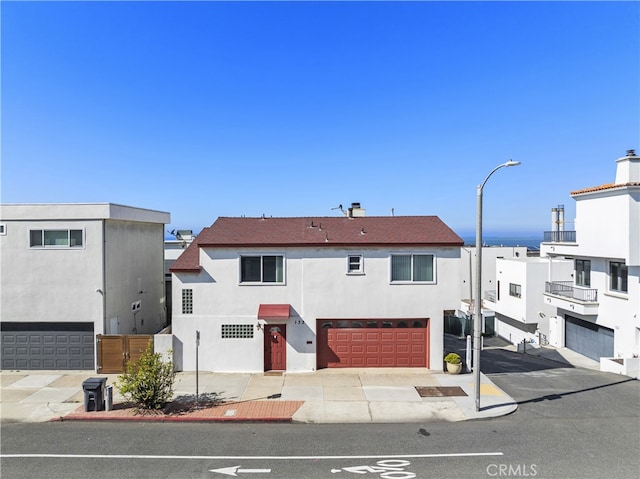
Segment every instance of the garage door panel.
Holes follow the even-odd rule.
[[[577,318],[567,315],[565,319],[565,346],[570,349],[597,361],[602,357],[612,357],[614,352],[614,331],[596,324],[581,320]]]
[[[365,367],[381,367],[380,358],[376,357],[367,357],[366,360]]]
[[[70,369],[87,370],[94,369],[94,344],[93,323],[2,323],[1,339],[2,351],[2,369],[44,370],[49,369],[57,369],[66,370]]]
[[[428,321],[410,321],[408,325],[415,324],[416,328],[398,328],[394,327],[358,329],[352,328],[337,328],[335,322],[332,328],[320,328],[320,321],[324,324],[329,320],[319,320],[318,325],[318,368],[351,367],[428,367]],[[384,324],[395,324],[398,320],[385,320]]]

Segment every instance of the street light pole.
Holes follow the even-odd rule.
[[[476,291],[474,304],[475,308],[473,327],[473,366],[475,399],[475,410],[480,411],[480,359],[482,320],[482,218],[483,202],[482,198],[484,186],[490,177],[500,168],[520,165],[519,161],[510,160],[494,168],[487,176],[481,184],[477,186],[477,204],[476,227],[476,279],[475,283]]]

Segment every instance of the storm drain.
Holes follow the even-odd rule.
[[[439,386],[437,387],[415,387],[421,398],[422,397],[445,397],[464,396],[468,396],[463,389],[458,386]]]

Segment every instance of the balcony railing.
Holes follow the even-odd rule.
[[[543,242],[553,242],[576,243],[576,231],[545,231],[544,233]]]
[[[554,282],[545,282],[545,293],[561,296],[584,302],[597,302],[597,289],[583,288],[574,286],[571,281],[558,281]]]
[[[484,295],[484,299],[488,301],[493,302],[495,303],[497,298],[496,290],[488,290],[490,291],[485,291]]]

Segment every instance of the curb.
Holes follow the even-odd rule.
[[[157,422],[161,423],[182,422],[195,423],[193,422],[206,423],[214,422],[235,423],[293,423],[292,417],[249,418],[233,417],[216,417],[212,418],[198,417],[168,417],[160,416],[156,417],[148,416],[75,416],[61,416],[63,417],[53,418],[47,422]]]

